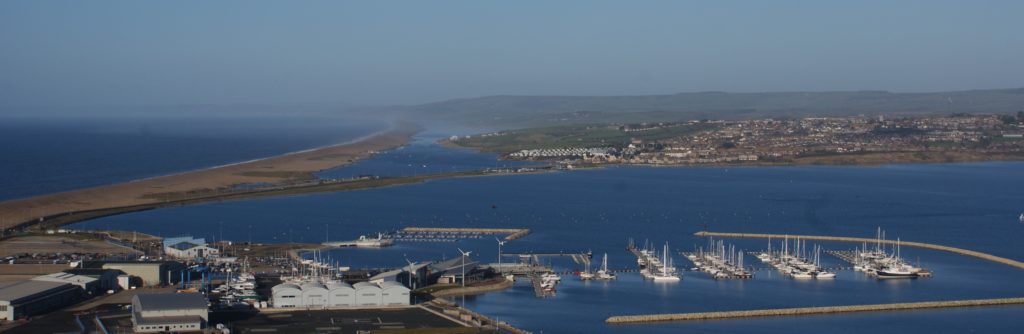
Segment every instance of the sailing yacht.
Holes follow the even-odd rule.
[[[602,268],[596,272],[596,276],[598,279],[607,280],[614,280],[617,278],[615,274],[608,270],[608,266],[607,253],[605,253],[603,257],[602,264]]]
[[[919,275],[920,269],[907,264],[900,256],[900,242],[897,238],[896,248],[892,256],[884,266],[876,270],[876,274],[878,279],[895,278],[917,278]]]
[[[681,280],[679,276],[676,275],[675,268],[672,264],[672,258],[668,256],[669,252],[668,244],[666,242],[662,255],[663,258],[661,262],[661,266],[656,267],[653,277],[654,281],[659,282],[677,282]]]

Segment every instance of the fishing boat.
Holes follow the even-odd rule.
[[[1022,223],[1024,223],[1024,213],[1021,213],[1019,217],[1019,221]]]

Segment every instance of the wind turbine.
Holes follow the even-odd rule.
[[[409,272],[408,276],[409,276],[408,282],[410,289],[415,289],[413,286],[412,279],[412,275],[414,274],[413,270],[414,262],[409,261],[407,257],[405,259],[409,266]]]
[[[460,249],[462,248],[457,248],[458,250],[462,255],[461,261],[462,263],[461,268],[462,266],[462,287],[465,287],[465,263],[466,259],[472,252],[473,251],[466,252],[462,250]]]
[[[498,261],[499,269],[501,266],[502,250],[502,246],[508,241],[503,241],[495,237],[496,242],[497,240],[498,246]]]

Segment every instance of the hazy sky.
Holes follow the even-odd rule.
[[[26,1],[0,0],[0,105],[95,105],[340,102],[371,105],[420,103],[453,98],[500,94],[577,95],[661,94],[688,91],[890,90],[895,91],[924,91],[1024,87],[1024,1],[779,1],[399,1]]]

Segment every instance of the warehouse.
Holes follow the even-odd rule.
[[[374,284],[366,282],[359,282],[354,284],[356,305],[361,306],[377,306],[382,305],[381,288]]]
[[[284,283],[272,287],[272,300],[274,307],[281,308],[290,308],[304,306],[301,299],[302,293],[301,287],[295,284],[289,283]]]
[[[124,274],[122,271],[112,269],[90,268],[88,269],[72,269],[63,271],[66,273],[94,278],[98,280],[99,284],[99,289],[103,291],[113,290],[116,291],[121,289],[118,281],[118,277]]]
[[[26,280],[10,283],[0,284],[0,320],[13,320],[33,316],[44,313],[72,304],[81,300],[84,294],[83,290],[78,286],[63,282],[55,282],[35,280]]]
[[[387,281],[380,284],[382,300],[381,304],[386,306],[401,305],[410,305],[410,289],[400,283],[393,281]]]
[[[83,268],[95,268],[120,270],[126,274],[140,278],[143,286],[148,286],[167,285],[177,283],[180,279],[182,271],[186,269],[184,265],[178,262],[172,261],[143,261],[131,262],[127,261],[123,262],[101,262],[85,262]]]
[[[282,283],[271,288],[273,308],[308,308],[312,309],[331,308],[360,308],[405,305],[410,305],[410,289],[398,282],[392,281],[384,282],[378,285],[370,282],[360,282],[352,285],[339,281],[329,281],[325,283],[314,282],[288,283]]]
[[[63,272],[59,272],[32,278],[32,280],[62,283],[68,283],[79,287],[88,294],[93,295],[100,293],[100,283],[98,279],[86,276],[77,275]]]
[[[328,290],[323,284],[315,282],[301,284],[301,297],[303,306],[310,308],[321,308],[326,307],[328,295]]]
[[[328,300],[328,306],[335,307],[352,307],[356,305],[355,298],[355,289],[350,285],[343,282],[331,282],[326,285],[329,291]]]
[[[132,298],[132,316],[133,330],[138,333],[163,332],[178,332],[201,331],[208,320],[207,300],[203,295],[195,293],[165,293],[161,294],[138,294]]]

